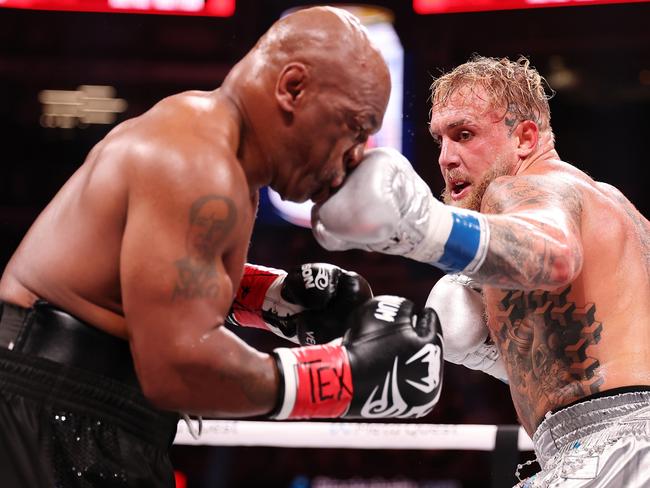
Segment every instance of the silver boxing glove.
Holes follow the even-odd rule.
[[[402,256],[434,265],[446,271],[471,273],[479,268],[486,255],[489,236],[489,230],[485,216],[479,213],[446,205],[434,198],[429,187],[419,176],[405,157],[393,148],[375,148],[365,152],[363,161],[346,179],[342,187],[323,204],[315,206],[312,213],[312,231],[317,241],[328,250],[360,249]]]
[[[431,307],[436,311],[439,317],[444,339],[444,359],[452,363],[463,365],[468,368],[482,371],[506,383],[508,382],[506,368],[495,344],[491,341],[485,319],[483,299],[478,284],[466,276],[459,274],[444,275],[432,289],[426,302],[426,307]]]

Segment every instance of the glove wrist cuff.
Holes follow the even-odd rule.
[[[295,372],[295,368],[297,364],[297,357],[287,348],[278,348],[273,351],[273,355],[276,361],[279,377],[279,385],[278,398],[276,404],[269,417],[276,420],[284,420],[288,418],[294,407],[295,403],[297,387]]]
[[[240,282],[231,311],[232,318],[237,325],[264,328],[264,323],[261,317],[262,311],[267,301],[267,294],[274,291],[284,279],[287,273],[282,270],[246,264],[244,268],[244,273]]]
[[[274,352],[283,384],[280,391],[278,404],[271,415],[275,419],[334,418],[343,416],[348,410],[352,399],[353,387],[348,355],[346,350],[342,345],[328,344],[324,345],[295,348],[277,348]]]
[[[447,272],[462,272],[470,274],[476,272],[482,265],[487,254],[489,239],[489,227],[486,217],[478,212],[444,205],[431,196],[429,217],[426,223],[426,233],[420,244],[407,256],[413,259],[431,264]]]

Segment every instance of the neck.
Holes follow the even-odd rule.
[[[264,130],[259,125],[265,111],[261,100],[266,96],[257,80],[245,75],[251,71],[246,65],[246,57],[241,62],[237,64],[225,79],[220,89],[230,108],[234,112],[239,124],[240,133],[237,149],[237,157],[243,169],[250,187],[255,191],[268,184],[272,180],[273,168],[269,155],[271,151],[264,150],[267,146]]]
[[[527,157],[519,160],[514,169],[514,174],[519,174],[524,172],[533,166],[542,162],[559,159],[559,156],[554,146],[553,138],[551,133],[548,131],[541,134],[535,150],[530,153]]]

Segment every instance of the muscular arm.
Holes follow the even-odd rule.
[[[253,350],[222,326],[239,281],[239,268],[233,280],[226,267],[227,262],[243,263],[252,214],[249,201],[242,197],[241,185],[227,170],[211,168],[203,172],[182,165],[182,170],[164,168],[154,171],[140,170],[131,180],[129,208],[121,256],[121,280],[124,310],[136,369],[145,394],[153,403],[162,408],[212,416],[248,416],[268,413],[273,407],[277,394],[277,372],[271,356]]]
[[[489,187],[483,198],[481,211],[488,215],[490,238],[487,255],[482,267],[472,275],[482,283],[506,289],[530,290],[535,289],[551,290],[570,283],[580,271],[582,266],[582,247],[580,239],[580,224],[581,200],[579,192],[572,183],[558,177],[533,175],[497,179]]]

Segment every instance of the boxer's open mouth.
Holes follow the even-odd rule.
[[[456,200],[464,197],[469,191],[470,186],[471,186],[469,182],[463,181],[456,181],[451,183],[451,197]]]

